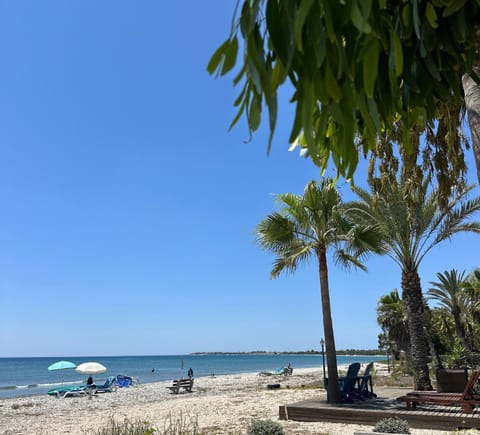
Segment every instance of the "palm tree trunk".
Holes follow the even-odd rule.
[[[480,87],[469,75],[465,74],[462,78],[462,82],[465,96],[465,104],[468,116],[468,120],[472,139],[472,146],[477,169],[477,175],[480,183]],[[474,69],[477,74],[480,74],[480,68],[478,67]]]
[[[428,367],[429,351],[428,341],[425,334],[424,327],[424,315],[423,300],[419,275],[416,269],[408,267],[402,270],[402,297],[405,303],[407,314],[411,343],[412,360],[414,372],[414,381],[416,390],[432,390]]]
[[[327,397],[328,403],[341,403],[341,397],[338,384],[338,379],[336,353],[332,319],[329,293],[328,272],[326,254],[326,248],[322,247],[317,253],[319,264],[320,285],[321,301],[322,305],[323,325],[325,338],[328,374],[328,390]]]

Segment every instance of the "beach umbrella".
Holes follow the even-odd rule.
[[[97,362],[88,362],[80,364],[76,367],[75,371],[79,373],[86,374],[98,374],[106,372],[107,368],[101,364]]]
[[[50,365],[48,368],[49,371],[72,369],[78,367],[73,362],[67,361],[65,361],[61,360],[63,361],[58,361]],[[63,383],[63,375],[62,377],[62,385]]]
[[[58,361],[50,365],[48,368],[49,371],[60,370],[75,368],[78,367],[73,362],[67,361],[65,361],[61,360],[63,361]]]

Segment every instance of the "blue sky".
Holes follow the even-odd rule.
[[[314,262],[292,275],[269,280],[272,256],[255,246],[254,226],[274,208],[273,193],[300,192],[309,180],[320,176],[317,167],[286,149],[293,111],[284,93],[278,127],[270,157],[266,155],[267,132],[264,127],[250,140],[243,121],[230,133],[227,128],[235,114],[233,102],[238,92],[232,85],[232,76],[216,81],[205,72],[209,57],[228,34],[235,1],[171,2],[106,0],[102,1],[20,0],[0,3],[0,202],[0,356],[54,356],[152,354],[181,354],[199,351],[296,350],[317,349],[323,334],[318,278]],[[345,272],[330,265],[330,286],[337,348],[374,348],[377,344],[376,305],[379,297],[400,285],[400,271],[388,258],[372,258],[367,264],[369,272]],[[424,287],[442,270],[474,268],[478,236],[462,235],[432,252],[420,268]],[[361,183],[366,171],[360,169],[356,179]]]

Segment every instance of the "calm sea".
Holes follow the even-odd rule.
[[[322,355],[278,355],[254,354],[212,355],[129,356],[66,357],[20,358],[0,358],[0,398],[30,395],[44,394],[50,389],[60,385],[79,384],[85,382],[86,376],[71,370],[48,371],[47,367],[57,361],[62,360],[68,360],[78,364],[89,361],[97,361],[107,367],[107,372],[93,376],[96,383],[102,383],[108,376],[122,374],[134,377],[141,383],[148,383],[175,379],[186,375],[189,368],[193,369],[195,377],[214,375],[232,374],[246,372],[274,371],[278,368],[286,366],[290,363],[294,369],[299,368],[322,367]],[[339,365],[357,361],[363,364],[370,361],[383,360],[384,356],[338,356],[337,360]]]

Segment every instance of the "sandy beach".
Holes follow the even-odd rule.
[[[99,394],[90,399],[86,397],[64,398],[57,398],[45,395],[0,400],[0,433],[5,435],[20,434],[84,434],[107,425],[112,415],[117,421],[141,419],[149,421],[161,431],[170,417],[196,420],[202,434],[243,434],[252,419],[271,419],[278,422],[278,409],[280,405],[326,395],[322,388],[299,388],[320,379],[322,375],[320,369],[296,369],[292,376],[261,376],[255,373],[195,378],[193,393],[173,394],[166,388],[172,382],[161,382],[149,384],[141,384],[111,393]],[[372,427],[368,426],[322,423],[311,423],[291,421],[280,421],[287,434],[318,434],[339,435],[352,434],[356,431],[370,431]],[[412,433],[417,435],[436,434],[441,432],[412,429]],[[272,383],[281,383],[281,389],[271,390],[266,386]]]

